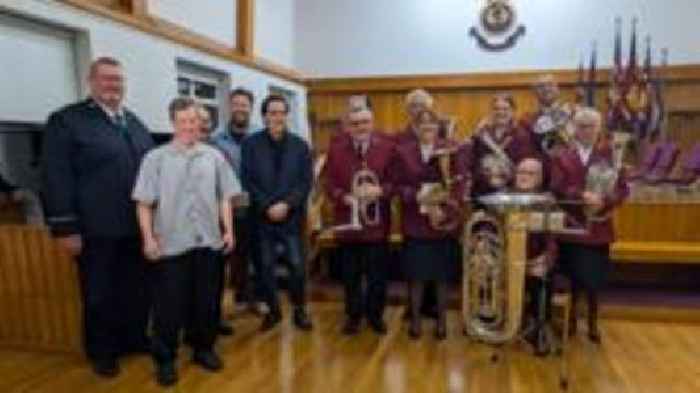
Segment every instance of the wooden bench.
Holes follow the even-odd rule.
[[[700,264],[700,243],[692,242],[656,241],[657,242],[641,241],[618,241],[611,246],[610,254],[613,261],[623,263],[668,263],[691,264]]]

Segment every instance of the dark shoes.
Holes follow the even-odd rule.
[[[293,322],[297,329],[305,331],[312,331],[313,325],[307,313],[303,307],[299,307],[295,308],[293,316]]]
[[[193,362],[197,364],[206,370],[214,372],[221,370],[223,366],[223,364],[219,356],[214,351],[195,351],[195,352],[192,358]],[[176,362],[170,361],[169,362],[157,363],[156,377],[158,384],[164,387],[168,387],[174,385],[178,380],[178,375],[175,363]]]
[[[313,329],[313,325],[307,313],[303,307],[298,307],[294,309],[292,320],[294,325],[298,330],[309,331]],[[277,311],[272,311],[267,313],[264,318],[260,328],[261,331],[268,331],[274,328],[281,322],[282,318],[281,312]]]
[[[596,324],[591,325],[589,324],[588,335],[590,341],[596,344],[600,344],[601,342],[601,338],[599,330]]]
[[[436,322],[435,338],[442,341],[446,339],[447,335],[447,329],[446,324],[444,320],[442,321],[438,320],[437,324]]]
[[[415,340],[420,338],[422,334],[421,331],[421,324],[420,320],[413,320],[410,322],[409,331],[409,336],[410,338]]]
[[[233,335],[235,331],[233,327],[229,322],[225,321],[222,320],[219,325],[218,328],[218,334],[220,335],[227,336],[231,336]]]
[[[270,312],[265,315],[263,321],[260,327],[260,331],[267,331],[271,330],[278,325],[281,321],[282,317],[279,312]]]
[[[206,370],[215,372],[221,370],[223,366],[221,359],[214,351],[208,350],[210,351],[196,351],[193,356],[193,362],[199,365]]]
[[[383,319],[379,318],[370,318],[368,321],[369,325],[374,332],[380,335],[383,335],[387,333],[387,328],[386,324]]]
[[[120,367],[116,359],[111,357],[109,358],[99,359],[93,360],[92,365],[93,370],[96,375],[107,378],[113,378],[119,375],[120,371]]]
[[[158,364],[157,369],[156,375],[158,384],[164,387],[173,386],[178,380],[177,371],[173,362]]]
[[[359,333],[360,325],[360,320],[356,318],[348,318],[345,322],[342,329],[342,334],[347,336],[351,336],[355,335]]]

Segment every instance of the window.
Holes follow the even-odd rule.
[[[289,105],[288,120],[288,125],[291,130],[296,133],[300,131],[299,127],[300,125],[298,117],[298,104],[295,92],[275,85],[270,85],[268,91],[269,94],[273,95],[279,95],[284,97],[287,101]]]
[[[228,115],[227,95],[228,77],[225,73],[216,71],[205,67],[193,64],[183,60],[178,60],[177,66],[178,72],[177,87],[179,96],[191,98],[203,106],[209,111],[212,121],[212,126],[215,131],[224,122]]]

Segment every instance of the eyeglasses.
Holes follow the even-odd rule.
[[[535,176],[539,174],[539,171],[533,170],[518,170],[517,169],[516,174],[523,175],[530,175]]]

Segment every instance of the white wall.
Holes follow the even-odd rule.
[[[230,75],[232,87],[243,86],[252,90],[258,98],[258,104],[267,91],[270,84],[282,86],[296,93],[300,104],[298,109],[300,122],[298,133],[308,139],[308,124],[306,120],[306,87],[229,62],[145,33],[140,32],[117,23],[76,9],[53,0],[3,0],[0,6],[26,15],[60,24],[86,33],[90,56],[94,58],[104,55],[111,55],[120,59],[125,67],[128,80],[128,87],[126,105],[141,117],[152,130],[166,133],[170,128],[166,109],[169,102],[177,93],[176,79],[177,75],[176,59],[181,58],[208,68],[222,72]],[[256,121],[260,121],[258,107],[255,108]],[[42,62],[42,58],[37,55],[36,62]],[[24,72],[21,68],[15,72]]]
[[[255,30],[254,47],[255,55],[261,58],[292,68],[296,66],[295,59],[295,4],[299,4],[299,0],[255,0],[255,21],[254,26]]]
[[[490,53],[479,49],[474,40],[468,36],[468,29],[477,22],[479,10],[486,1],[466,0],[296,0],[296,35],[295,62],[304,73],[323,77],[365,75],[454,73],[576,67],[582,54],[590,52],[591,43],[594,39],[599,41],[601,62],[606,66],[611,60],[615,16],[623,16],[630,22],[633,15],[640,17],[639,29],[642,37],[650,32],[657,47],[669,46],[671,63],[700,63],[700,50],[696,34],[700,7],[700,0],[513,0],[519,14],[519,20],[526,25],[527,32],[513,49],[500,53]],[[624,25],[625,49],[628,44],[629,24]]]
[[[235,46],[236,40],[236,22],[237,0],[149,0],[148,6],[151,13],[176,24],[230,46]]]
[[[80,85],[77,80],[77,64],[75,56],[75,35],[63,30],[54,28],[46,28],[45,25],[29,22],[23,19],[0,14],[0,51],[3,55],[0,59],[0,121],[24,121],[39,122],[44,120],[52,108],[77,99]],[[43,61],[36,61],[39,57]]]

